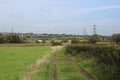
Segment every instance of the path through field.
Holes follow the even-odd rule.
[[[71,58],[73,56],[65,55],[63,51],[60,52],[57,52],[54,56],[52,63],[52,79],[50,80],[95,80],[92,75],[88,72],[76,62]]]
[[[82,67],[75,62],[74,60],[69,57],[67,57],[69,62],[76,66],[82,75],[83,74],[87,79],[88,80],[95,80],[92,75],[88,72]]]
[[[54,54],[51,67],[51,80],[56,80],[56,54]],[[52,47],[53,54],[54,53],[58,51],[58,50],[62,48],[62,46],[55,46],[57,47]]]
[[[61,54],[57,54],[57,51],[63,47],[61,46],[53,46],[55,47],[51,47],[52,51],[53,52],[49,52],[42,57],[43,58],[38,58],[35,63],[31,64],[27,69],[26,74],[24,74],[24,76],[20,79],[23,80],[32,80],[33,76],[36,76],[36,73],[38,73],[40,68],[41,68],[42,64],[43,66],[45,62],[46,64],[46,61],[48,61],[50,56],[53,55],[52,60],[52,62],[50,66],[51,66],[50,71],[50,75],[49,79],[52,80],[70,80],[68,79],[75,80],[94,80],[94,78],[90,75],[92,74],[90,74],[83,68],[79,65],[73,60],[69,57],[68,57],[62,53],[62,56]],[[73,77],[69,77],[70,75]],[[72,74],[73,74],[75,75],[71,75]],[[48,72],[49,74],[49,71]]]
[[[28,67],[26,73],[27,74],[23,74],[25,75],[20,79],[23,80],[31,80],[33,76],[37,73],[38,68],[40,68],[42,64],[46,62],[50,56],[51,54],[51,52],[49,52],[41,58],[38,58],[35,63],[34,63],[29,66]],[[53,46],[55,47],[51,47],[52,51],[52,53],[54,53],[58,50],[62,48],[62,46]]]

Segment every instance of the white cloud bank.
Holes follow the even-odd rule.
[[[93,8],[88,8],[78,10],[82,13],[82,14],[92,12],[101,11],[111,9],[120,9],[120,5],[107,5],[109,6],[105,6]]]

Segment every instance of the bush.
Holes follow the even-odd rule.
[[[71,41],[72,44],[79,44],[80,43],[80,39],[75,37],[76,38],[72,38]]]
[[[62,45],[62,43],[60,42],[52,42],[52,46]]]
[[[93,44],[98,42],[99,40],[100,42],[100,36],[97,34],[95,34],[91,36],[89,40],[90,43],[94,43]]]

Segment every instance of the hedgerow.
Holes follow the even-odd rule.
[[[81,45],[83,46],[79,45],[68,45],[66,48],[66,53],[73,54],[71,55],[77,56],[79,55],[84,58],[94,58],[94,61],[98,67],[98,64],[101,68],[103,72],[104,73],[106,73],[110,76],[106,76],[110,78],[108,79],[115,80],[120,80],[120,75],[119,77],[120,73],[120,48],[118,47],[110,46],[106,46],[90,45]]]

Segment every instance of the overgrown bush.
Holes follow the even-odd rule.
[[[97,34],[93,34],[91,37],[90,35],[89,42],[94,44],[98,42],[99,40],[100,42],[100,36]]]
[[[62,43],[60,42],[52,42],[52,46],[62,45]]]
[[[71,39],[71,43],[74,44],[79,44],[80,43],[80,39],[75,37]]]

